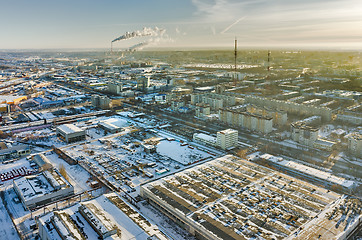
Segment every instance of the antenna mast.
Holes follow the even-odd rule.
[[[237,69],[237,39],[235,38],[234,54],[234,68],[235,66],[234,71],[235,69],[234,76],[234,86],[236,86],[236,79],[237,71],[236,73]]]

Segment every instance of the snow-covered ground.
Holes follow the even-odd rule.
[[[2,199],[0,197],[0,239],[9,240],[16,240],[20,239],[12,222],[5,207]]]
[[[161,155],[163,155],[169,157],[182,164],[185,165],[191,164],[197,161],[202,160],[206,158],[211,157],[211,155],[202,151],[198,150],[198,149],[187,144],[185,146],[184,144],[177,141],[173,141],[163,140],[157,145],[157,152]]]
[[[91,175],[79,165],[70,165],[62,159],[58,157],[58,155],[53,152],[49,152],[45,154],[47,155],[46,156],[53,165],[54,166],[59,169],[63,165],[65,169],[69,178],[70,178],[70,183],[74,186],[74,190],[75,194],[78,193],[88,190],[92,189],[91,188],[87,182],[90,179]]]
[[[143,215],[149,219],[151,219],[159,228],[174,240],[196,240],[196,238],[194,237],[184,229],[182,228],[173,221],[145,201],[142,202],[137,205],[140,207],[140,211]]]
[[[28,161],[24,158],[22,159],[21,159],[12,163],[6,164],[1,164],[0,167],[0,174],[3,173],[11,171],[15,169],[19,169],[23,167],[28,168],[26,169],[31,169],[29,161]]]

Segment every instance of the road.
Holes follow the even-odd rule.
[[[248,147],[249,146],[254,146],[258,145],[260,149],[266,152],[274,154],[283,155],[298,161],[319,169],[325,166],[325,160],[329,154],[318,149],[308,147],[297,143],[293,144],[288,144],[285,142],[254,134],[247,130],[239,128],[239,145]],[[219,122],[217,124],[212,122],[207,122],[194,118],[188,118],[181,115],[174,116],[170,113],[157,110],[151,107],[136,106],[129,103],[123,103],[128,107],[132,108],[136,111],[140,111],[153,116],[175,122],[175,123],[193,128],[195,131],[200,130],[212,133],[216,133],[216,132],[231,127]],[[331,167],[334,172],[339,173],[347,173],[354,177],[362,178],[362,171],[350,171],[350,169],[361,169],[360,165],[351,162],[347,163],[342,161],[337,161]],[[189,136],[190,139],[193,136]]]

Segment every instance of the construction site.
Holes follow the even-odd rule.
[[[274,239],[295,238],[302,239],[338,239],[360,222],[361,200],[350,198],[346,198],[339,194],[258,165],[231,155],[222,157],[142,186],[140,192],[141,196],[199,239],[248,239],[252,238]],[[312,224],[313,228],[305,227]],[[329,230],[329,234],[323,234]]]

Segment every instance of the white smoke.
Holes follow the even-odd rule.
[[[138,37],[151,36],[155,37],[160,36],[162,36],[165,32],[166,31],[165,29],[161,29],[157,27],[153,28],[149,28],[145,27],[141,31],[127,32],[123,35],[113,40],[112,42],[120,41],[121,40],[125,40]]]
[[[151,41],[146,41],[148,42],[142,42],[132,46],[127,49],[127,51],[132,52],[134,52],[138,50],[142,50],[143,48],[151,43]]]

